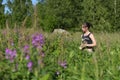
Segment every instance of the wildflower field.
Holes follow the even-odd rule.
[[[97,45],[94,53],[90,54],[87,52],[79,50],[78,46],[79,47],[81,39],[80,34],[81,36],[81,32],[71,32],[71,35],[60,34],[60,35],[56,34],[48,33],[42,31],[38,29],[32,29],[34,28],[28,29],[12,29],[6,28],[8,29],[0,30],[0,80],[120,80],[120,38],[119,33],[101,33],[94,33],[94,35],[97,41]]]

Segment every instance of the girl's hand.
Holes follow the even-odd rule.
[[[81,44],[79,48],[81,50],[86,47],[87,47],[87,44]]]

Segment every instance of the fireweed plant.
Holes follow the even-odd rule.
[[[1,59],[0,66],[0,80],[119,80],[120,78],[119,73],[120,75],[120,44],[120,37],[118,33],[102,33],[98,34],[98,33],[95,34],[97,41],[97,45],[96,50],[94,54],[88,54],[87,52],[81,51],[80,51],[78,47],[80,44],[80,33],[73,33],[70,37],[64,35],[66,34],[60,35],[55,35],[47,33],[35,33],[39,31],[28,30],[23,29],[19,31],[17,31],[7,30],[0,34],[0,61]]]
[[[31,39],[32,49],[33,47],[36,51],[37,49],[38,57],[39,55],[38,60],[38,65],[41,65],[42,63],[42,59],[45,55],[44,50],[43,52],[42,48],[44,44],[44,38],[43,34],[39,33],[36,33],[32,35],[32,41]],[[24,60],[26,60],[26,66],[30,72],[31,70],[32,72],[32,69],[34,65],[34,63],[31,59],[32,54],[31,56],[32,53],[30,53],[30,45],[26,44],[28,45],[24,45],[21,51],[23,51],[20,53],[23,53]],[[6,48],[5,51],[5,58],[11,62],[11,63],[15,63],[13,62],[17,63],[15,60],[16,57],[17,59],[17,54],[18,56],[17,51],[14,47],[14,50],[13,47],[15,46],[11,45],[12,46],[11,50],[10,48]],[[19,65],[16,66],[19,67]]]

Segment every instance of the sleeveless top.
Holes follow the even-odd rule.
[[[82,41],[84,41],[88,44],[92,44],[93,43],[90,37],[89,37],[91,33],[87,34],[89,35],[84,36],[84,34],[80,37],[82,37]],[[88,49],[92,49],[94,52],[94,48],[92,47],[85,47]]]
[[[92,41],[90,37],[89,37],[91,33],[90,33],[87,35],[85,37],[83,33],[82,37],[82,41],[86,41],[88,45],[89,44],[92,44]]]

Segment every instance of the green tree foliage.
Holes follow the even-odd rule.
[[[115,9],[116,11],[115,0],[111,0],[107,1],[109,0],[103,0],[105,1],[101,1],[101,5],[105,8],[103,9],[106,9],[107,13],[106,14],[106,20],[107,20],[109,25],[108,25],[104,27],[108,29],[105,30],[110,31],[114,31],[116,29],[116,25],[115,20],[116,22],[116,18],[115,15],[116,17]],[[106,22],[105,21],[105,23],[106,23]]]
[[[116,29],[119,30],[120,30],[120,0],[116,0]]]
[[[0,0],[0,28],[3,28],[5,25],[5,20],[4,9],[4,5],[2,4],[3,0]]]
[[[103,1],[99,0],[59,0],[61,1],[55,0],[45,0],[44,2],[40,2],[37,6],[38,12],[39,21],[39,25],[45,30],[51,30],[55,28],[71,29],[76,28],[80,28],[80,25],[78,24],[82,24],[82,23],[87,21],[92,23],[93,25],[93,29],[95,29],[97,31],[112,31],[116,29],[117,27],[117,21],[119,17],[119,13],[118,15],[119,9],[118,10],[119,5],[119,1],[115,3],[116,0]]]
[[[51,30],[55,28],[60,28],[67,29],[75,27],[77,27],[79,23],[81,11],[80,13],[81,7],[79,4],[76,4],[80,2],[81,1],[64,0],[59,1],[57,0],[52,1],[54,0],[48,0],[46,1],[44,2],[46,3],[40,3],[37,5],[40,11],[38,14],[40,15],[39,18],[40,16],[39,20],[42,22],[40,22],[41,26],[45,26],[42,28],[46,30]]]
[[[8,0],[7,3],[7,5],[10,11],[10,13],[8,14],[10,18],[11,22],[10,23],[14,25],[15,24],[19,25],[20,26],[25,24],[26,21],[28,26],[30,23],[30,19],[31,21],[30,17],[32,16],[32,12],[33,8],[32,10],[32,4],[31,0]]]
[[[51,31],[56,28],[69,29],[69,30],[80,29],[78,30],[82,29],[79,27],[81,26],[83,22],[89,22],[93,24],[93,30],[98,31],[113,31],[120,30],[120,22],[119,24],[120,18],[120,1],[118,0],[103,0],[105,1],[99,0],[38,0],[38,4],[36,5],[32,5],[32,1],[30,0],[7,0],[7,7],[9,8],[10,12],[6,14],[7,20],[11,25],[9,25],[14,27],[15,24],[20,26],[24,26],[28,27],[32,26],[39,27],[46,31]],[[2,18],[1,22],[4,23],[4,19]],[[2,10],[0,11],[4,12],[2,7],[1,6]],[[1,14],[0,16],[2,16]],[[1,1],[2,3],[2,0]]]
[[[108,22],[107,15],[108,13],[106,9],[101,2],[101,0],[84,0],[82,3],[82,8],[83,6],[82,12],[82,16],[81,14],[83,22],[86,22],[87,21],[92,23],[93,24],[93,28],[97,31],[110,30],[111,26],[112,25]]]

